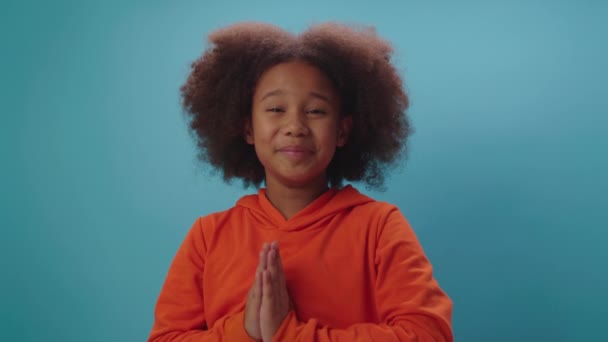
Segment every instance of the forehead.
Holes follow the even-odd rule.
[[[257,83],[255,88],[254,97],[258,98],[263,97],[265,93],[278,91],[283,94],[292,94],[316,92],[323,94],[331,98],[335,98],[337,93],[332,81],[317,67],[301,61],[291,61],[275,65],[268,69],[262,74]]]

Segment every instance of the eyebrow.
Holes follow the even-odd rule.
[[[325,95],[322,94],[317,92],[312,91],[308,93],[311,96],[322,100],[326,102],[331,104],[332,102],[330,98]],[[262,97],[260,101],[262,101],[269,97],[273,96],[277,96],[285,94],[285,91],[281,89],[277,89],[267,93]]]

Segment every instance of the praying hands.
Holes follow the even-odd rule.
[[[270,342],[291,308],[291,304],[287,289],[284,273],[279,251],[278,243],[275,241],[270,244],[265,243],[262,248],[254,282],[249,292],[246,304],[244,322],[246,331],[251,338],[266,342]]]

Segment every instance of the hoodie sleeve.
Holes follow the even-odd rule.
[[[234,315],[221,318],[208,329],[204,309],[203,286],[202,276],[205,264],[204,258],[206,251],[200,217],[193,225],[179,249],[172,263],[156,304],[154,321],[148,342],[189,341],[203,342],[208,341],[256,341],[249,337],[245,330],[243,321],[244,313],[240,312]]]
[[[310,341],[318,342],[341,341],[384,341],[453,342],[451,326],[452,301],[441,289],[432,274],[432,267],[409,224],[400,212],[394,207],[389,212],[384,223],[378,230],[375,259],[376,273],[375,299],[380,323],[365,323],[355,324],[345,329],[337,329],[321,325],[316,319],[311,319],[306,322],[299,322],[294,312],[290,312],[275,335],[273,341]]]

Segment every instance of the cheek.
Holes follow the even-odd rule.
[[[257,143],[259,143],[268,144],[272,139],[272,134],[268,127],[264,126],[259,126],[255,132],[255,138]]]
[[[339,136],[339,130],[338,125],[333,124],[325,126],[319,131],[322,137],[323,142],[325,146],[335,147],[336,143],[338,142]]]
[[[260,118],[255,118],[254,116],[253,123],[253,127],[254,137],[258,140],[267,140],[271,138],[275,130],[275,125],[271,121],[267,120],[263,120]]]

